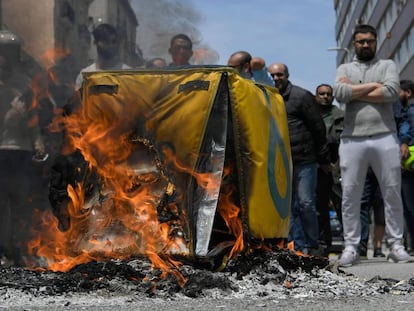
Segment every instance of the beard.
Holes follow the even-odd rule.
[[[284,93],[284,92],[286,89],[288,82],[288,81],[280,79],[281,80],[275,81],[275,84],[274,82],[276,88],[278,89],[280,93]]]
[[[365,49],[362,49],[356,52],[357,58],[362,61],[368,61],[372,60],[375,56],[375,51],[369,48]]]

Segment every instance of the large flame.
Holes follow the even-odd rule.
[[[77,265],[95,260],[106,260],[111,258],[126,259],[136,255],[145,255],[151,260],[153,267],[176,276],[181,285],[185,283],[185,279],[175,269],[180,263],[171,257],[176,254],[185,255],[189,253],[188,241],[184,230],[188,225],[187,215],[180,205],[184,204],[182,194],[176,192],[176,187],[166,174],[164,166],[172,166],[176,172],[184,173],[193,177],[208,194],[220,192],[218,210],[235,240],[230,256],[243,249],[243,233],[239,207],[233,203],[232,196],[235,185],[223,185],[217,173],[204,173],[196,172],[179,162],[174,154],[165,149],[158,151],[152,143],[145,139],[136,137],[130,125],[132,121],[145,120],[146,114],[136,110],[131,112],[126,119],[114,116],[112,112],[102,113],[90,118],[82,106],[79,110],[69,116],[59,119],[57,123],[63,122],[67,138],[65,153],[80,152],[86,164],[87,170],[80,165],[74,169],[79,172],[85,169],[83,180],[75,184],[69,184],[67,188],[68,197],[61,212],[69,219],[66,230],[61,231],[62,225],[50,211],[35,214],[34,238],[28,244],[30,253],[44,260],[46,268],[55,271],[67,271]],[[160,213],[163,208],[168,210],[171,219],[160,220]],[[143,124],[142,128],[148,128],[149,124]],[[226,168],[223,179],[230,169]]]
[[[160,255],[167,253],[179,253],[186,250],[186,243],[180,235],[170,236],[170,223],[159,223],[157,212],[157,208],[165,198],[173,191],[173,187],[160,169],[156,153],[147,142],[130,139],[129,132],[121,132],[117,123],[109,124],[105,118],[92,122],[80,111],[64,119],[69,143],[71,149],[80,151],[89,167],[88,171],[97,178],[91,178],[88,184],[77,183],[76,188],[69,184],[67,190],[69,197],[66,208],[70,223],[67,231],[60,231],[58,221],[48,213],[43,214],[38,236],[29,243],[30,252],[42,258],[47,262],[47,268],[54,271],[67,271],[76,265],[94,260],[113,258],[125,259],[133,255],[143,254],[148,256],[155,267],[160,267],[171,274],[177,262],[163,260]]]

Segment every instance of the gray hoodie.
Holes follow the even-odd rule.
[[[337,70],[334,88],[334,97],[341,103],[345,103],[345,111],[344,128],[341,137],[361,137],[396,132],[396,127],[393,112],[393,103],[399,99],[399,75],[395,63],[391,60],[381,60],[376,57],[368,62],[362,62],[356,58],[350,63],[340,65]],[[371,103],[358,100],[352,100],[352,91],[349,84],[342,83],[338,82],[340,77],[346,77],[351,80],[353,84],[373,82],[378,82],[383,84],[382,91],[384,98],[384,103]]]

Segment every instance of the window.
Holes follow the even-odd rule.
[[[410,30],[407,36],[408,42],[408,51],[409,55],[414,55],[414,23],[412,26],[411,24]]]

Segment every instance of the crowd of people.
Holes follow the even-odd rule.
[[[262,57],[252,57],[248,51],[237,51],[228,57],[227,66],[233,68],[244,78],[277,88],[283,98],[287,114],[293,167],[291,215],[287,243],[291,243],[296,251],[313,256],[329,256],[332,244],[330,214],[333,208],[333,187],[338,185],[342,192],[339,215],[343,228],[344,248],[338,263],[343,266],[351,266],[367,255],[372,210],[375,224],[373,237],[374,257],[383,257],[383,238],[389,250],[388,259],[394,262],[407,262],[414,253],[414,195],[411,188],[414,183],[414,167],[403,164],[414,157],[414,149],[409,148],[414,144],[414,81],[400,80],[396,66],[393,61],[380,59],[376,56],[377,40],[377,30],[369,25],[357,25],[353,34],[355,56],[352,62],[338,66],[334,83],[321,83],[313,93],[291,82],[288,65],[276,61],[268,66]],[[0,238],[0,257],[6,256],[18,263],[22,250],[23,230],[16,224],[22,222],[29,223],[28,207],[31,197],[30,173],[35,171],[37,162],[58,158],[61,137],[50,136],[50,128],[56,108],[56,103],[51,92],[41,92],[33,90],[33,80],[18,86],[10,76],[10,63],[0,55],[1,130],[0,143],[0,207],[3,214]],[[100,24],[92,33],[97,52],[96,62],[81,70],[75,81],[74,96],[69,97],[63,108],[64,113],[71,113],[79,104],[84,72],[132,69],[120,59],[119,50],[121,41],[116,28],[108,24]],[[193,54],[192,40],[186,34],[178,34],[171,38],[169,50],[171,62],[159,57],[148,59],[142,67],[150,69],[190,67]],[[49,176],[46,167],[41,182],[47,184]],[[51,78],[46,74],[41,81],[51,84]],[[334,104],[334,98],[346,108]],[[20,85],[25,80],[19,78]]]

